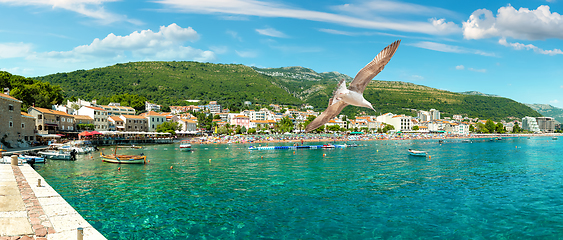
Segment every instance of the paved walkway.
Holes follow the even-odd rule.
[[[30,239],[45,240],[55,240],[62,239],[66,240],[77,239],[77,230],[79,227],[83,228],[84,234],[83,239],[107,239],[94,228],[52,188],[45,181],[35,170],[28,165],[13,166],[8,164],[0,164],[0,240]],[[41,179],[41,186],[38,186],[38,179]]]

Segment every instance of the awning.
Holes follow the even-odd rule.
[[[45,126],[51,126],[58,127],[58,124],[44,123]]]

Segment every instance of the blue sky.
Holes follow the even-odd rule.
[[[386,46],[396,40],[401,39],[401,45],[388,65],[375,79],[382,80],[404,81],[450,91],[478,91],[510,98],[523,103],[543,103],[563,108],[563,20],[563,0],[491,1],[454,1],[330,0],[322,1],[262,0],[9,0],[0,0],[0,69],[11,73],[30,77],[112,65],[123,62],[157,60],[196,61],[269,67],[302,66],[320,72],[335,71],[353,76]]]

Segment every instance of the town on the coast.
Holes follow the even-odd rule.
[[[192,105],[184,106],[169,106],[170,112],[161,111],[162,106],[145,101],[145,110],[140,113],[133,108],[115,103],[100,106],[95,100],[87,101],[79,99],[75,101],[66,100],[66,104],[53,105],[51,109],[29,106],[26,113],[21,111],[22,101],[11,96],[8,89],[4,89],[4,93],[0,93],[0,141],[3,148],[21,148],[53,142],[84,138],[90,136],[80,134],[89,131],[106,137],[119,136],[148,138],[163,137],[176,137],[227,136],[238,134],[253,136],[266,134],[274,139],[276,135],[287,134],[303,134],[306,125],[320,114],[311,106],[306,104],[297,109],[294,107],[271,104],[267,106],[253,105],[250,101],[244,102],[246,109],[239,112],[231,112],[216,101],[205,102],[197,100],[186,100]],[[341,114],[314,131],[316,133],[407,135],[428,137],[437,134],[442,136],[467,137],[475,133],[530,133],[535,134],[561,132],[561,124],[550,117],[527,117],[505,121],[494,122],[490,120],[457,115],[441,118],[439,109],[416,110],[417,116],[399,115],[388,113],[377,115],[364,114],[353,118]]]

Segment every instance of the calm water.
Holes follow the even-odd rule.
[[[194,145],[194,152],[178,152],[178,144],[154,145],[142,150],[123,150],[119,153],[145,153],[150,161],[149,165],[118,165],[100,162],[99,153],[79,157],[77,162],[53,161],[35,168],[86,220],[109,239],[396,239],[519,239],[540,238],[563,239],[563,141],[544,137],[530,138],[506,138],[500,141],[464,143],[459,140],[448,140],[443,144],[430,140],[358,142],[367,146],[355,148],[326,150],[286,150],[248,151],[248,145]],[[411,157],[405,153],[408,148],[428,151],[432,158]]]

